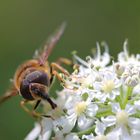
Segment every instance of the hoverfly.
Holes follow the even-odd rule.
[[[53,109],[55,109],[57,106],[51,99],[48,94],[49,90],[50,85],[51,86],[54,76],[56,76],[61,82],[62,80],[62,79],[58,72],[58,70],[65,74],[65,75],[69,75],[69,72],[62,67],[61,66],[60,64],[63,63],[67,64],[71,64],[71,61],[65,58],[61,58],[55,63],[49,63],[47,60],[51,53],[54,47],[62,35],[64,31],[65,27],[65,23],[63,23],[59,28],[47,41],[44,46],[43,50],[40,52],[38,54],[36,58],[29,60],[19,66],[16,71],[14,76],[12,84],[11,89],[6,92],[0,99],[0,103],[1,103],[13,96],[20,95],[25,99],[20,102],[21,107],[28,113],[35,117],[39,117],[40,116],[39,113],[35,112],[35,110],[41,101],[42,99],[48,101],[52,108]],[[36,101],[33,111],[30,111],[25,105],[28,101],[29,103],[31,101]]]

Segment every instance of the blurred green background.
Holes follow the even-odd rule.
[[[71,54],[70,53],[74,50],[78,50],[78,55],[84,58],[85,56],[90,54],[91,48],[95,47],[96,41],[100,42],[104,40],[109,44],[110,50],[111,55],[116,56],[117,53],[122,50],[122,44],[127,37],[129,40],[129,50],[133,53],[139,52],[140,48],[140,1],[123,0],[109,0],[105,1],[97,0],[87,0],[89,1],[77,0],[78,1],[72,0],[68,1],[64,0],[26,0],[22,1],[16,0],[1,0],[0,3],[0,94],[1,96],[10,84],[9,80],[14,73],[17,66],[25,60],[32,58],[34,51],[42,45],[48,35],[54,31],[63,21],[67,21],[68,25],[66,30],[63,36],[58,44],[54,50],[49,60],[52,61],[56,60],[58,57],[62,56],[70,58]],[[19,103],[22,97],[15,97],[10,100],[4,103],[0,108],[0,140],[23,140],[24,138],[33,127],[34,123],[34,119],[32,118],[20,108]]]

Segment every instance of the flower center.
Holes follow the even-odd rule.
[[[96,136],[95,140],[107,140],[107,137],[103,135],[99,135],[101,136]]]
[[[127,125],[128,123],[128,116],[127,112],[126,112],[123,110],[119,112],[116,114],[117,123],[120,124],[122,124]]]
[[[87,105],[85,101],[83,101],[78,103],[77,103],[75,107],[75,110],[78,116],[82,114],[86,109]]]
[[[109,80],[107,81],[103,84],[102,89],[105,93],[109,93],[114,89],[115,85],[113,81],[114,80]]]

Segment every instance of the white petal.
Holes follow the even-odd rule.
[[[33,129],[27,136],[25,139],[26,140],[35,140],[39,135],[41,131],[41,127],[40,124],[36,123],[34,128]]]
[[[51,131],[53,127],[53,120],[50,118],[43,118],[43,119],[41,123],[43,130],[42,134],[46,133],[47,131]]]
[[[109,80],[114,79],[114,76],[111,71],[107,70],[101,71],[103,72],[102,75],[103,73],[104,82],[105,82]]]
[[[113,89],[112,94],[119,95],[120,95],[120,91],[118,90],[114,90]]]
[[[140,138],[140,132],[138,133],[139,132],[132,134],[131,139],[132,140],[139,140]]]
[[[53,124],[54,124],[54,127],[55,131],[59,133],[60,131],[63,133],[69,133],[72,129],[74,126],[73,122],[77,121],[76,120],[76,117],[74,121],[74,118],[72,122],[70,122],[72,121],[67,118],[63,117],[60,118],[56,120],[55,120]],[[61,130],[60,129],[61,126]]]
[[[81,130],[83,130],[90,126],[92,124],[93,120],[94,119],[89,119],[84,116],[86,115],[81,115],[78,119],[78,125]]]
[[[87,111],[86,112],[87,116],[92,117],[94,117],[96,114],[98,110],[98,106],[94,104],[90,104],[87,108]]]
[[[109,116],[105,118],[101,118],[101,119],[107,127],[110,126],[115,125],[116,121],[116,120],[115,116]]]
[[[78,136],[75,134],[70,134],[66,136],[65,140],[80,140]]]
[[[112,100],[114,100],[116,96],[115,92],[112,91],[112,93],[108,93],[108,98]]]
[[[140,100],[136,101],[134,103],[137,109],[140,110]]]
[[[107,97],[107,95],[105,94],[101,94],[98,99],[100,99],[100,102],[104,103],[106,101]]]
[[[63,133],[59,132],[55,134],[55,137],[51,139],[52,140],[53,139],[53,140],[65,140],[65,138],[64,138]],[[50,139],[46,139],[46,140],[50,140]],[[45,139],[44,139],[45,140]]]
[[[131,140],[131,138],[128,132],[125,127],[120,127],[120,137],[119,135],[120,139],[121,140]]]
[[[92,132],[90,135],[84,135],[83,134],[82,139],[90,140],[94,140],[94,136]]]
[[[104,132],[106,128],[104,124],[98,121],[97,120],[95,131],[97,135],[104,135]]]
[[[132,115],[136,113],[134,106],[127,104],[125,110],[129,115]]]
[[[99,91],[101,88],[101,83],[99,82],[94,82],[93,85],[95,90]]]
[[[121,110],[120,107],[119,103],[114,103],[110,104],[112,105],[112,112],[116,113],[120,111]]]
[[[140,92],[140,84],[138,84],[138,85],[134,87],[133,92],[133,94],[139,94]],[[138,101],[134,101],[137,102],[138,102],[139,106],[140,104],[140,100]]]
[[[40,135],[38,140],[49,140],[51,135],[51,131],[47,131],[42,135]]]
[[[77,118],[76,114],[72,114],[71,116],[66,116],[66,118],[68,121],[70,128],[73,128],[74,127],[77,120]]]
[[[120,87],[122,85],[122,81],[117,79],[115,79],[114,83],[115,81],[115,87],[116,89]]]
[[[75,113],[74,107],[70,107],[72,108],[67,108],[67,113],[69,116],[73,114],[74,113]]]
[[[129,119],[129,126],[134,129],[139,130],[140,130],[140,119],[131,117]]]
[[[69,109],[73,107],[72,101],[73,103],[73,100],[75,104],[75,99],[74,101],[73,96],[70,95],[72,94],[70,94],[65,103],[65,108]]]
[[[115,140],[113,139],[117,140],[120,140],[119,136],[118,131],[111,131],[111,132],[107,134],[107,140]]]

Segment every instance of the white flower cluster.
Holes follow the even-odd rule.
[[[97,42],[97,52],[92,57],[88,56],[85,61],[80,58],[74,53],[74,59],[76,63],[74,71],[69,77],[62,75],[64,79],[64,89],[57,93],[57,98],[53,100],[58,106],[55,110],[51,110],[48,104],[46,103],[43,104],[45,116],[46,115],[52,116],[52,118],[44,118],[39,122],[35,123],[35,128],[31,131],[25,139],[28,140],[47,140],[51,139],[56,140],[111,140],[140,140],[140,54],[134,55],[129,55],[127,48],[127,40],[124,43],[124,51],[118,54],[118,60],[116,61],[112,60],[108,52],[108,47],[104,44],[105,51],[101,55],[100,47]]]

